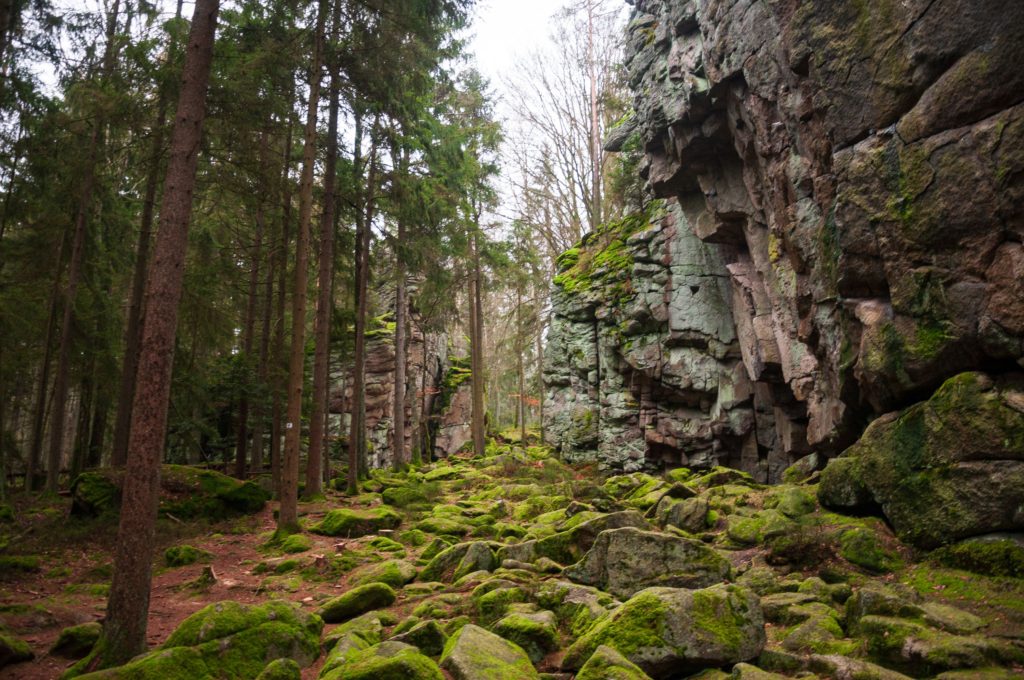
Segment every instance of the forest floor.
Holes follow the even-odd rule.
[[[564,668],[563,655],[602,627],[607,611],[580,625],[580,612],[549,596],[551,589],[566,588],[590,556],[601,527],[632,526],[693,545],[698,542],[727,560],[728,580],[760,595],[765,614],[768,650],[752,662],[783,677],[844,677],[821,660],[832,654],[901,671],[913,677],[932,677],[942,670],[988,667],[992,678],[1024,677],[1024,580],[958,571],[919,556],[901,544],[881,520],[835,516],[816,505],[813,483],[764,488],[737,472],[719,469],[709,474],[676,471],[663,478],[637,473],[604,479],[595,470],[567,467],[536,447],[527,450],[491,445],[489,459],[448,461],[407,473],[377,472],[355,498],[330,490],[322,500],[299,506],[304,527],[315,532],[328,512],[340,509],[398,512],[399,526],[353,538],[304,533],[309,542],[292,555],[268,543],[274,532],[273,502],[256,513],[218,522],[160,519],[149,623],[149,644],[159,646],[182,621],[207,605],[225,600],[258,605],[282,597],[313,613],[385,563],[397,560],[430,572],[430,583],[411,575],[395,584],[396,600],[381,611],[382,639],[419,621],[433,620],[450,636],[468,621],[492,628],[504,613],[553,609],[558,628],[533,651],[536,670],[569,679],[579,666]],[[48,653],[64,627],[102,619],[109,589],[116,520],[73,518],[67,497],[14,498],[14,521],[0,526],[7,545],[0,557],[0,628],[28,643],[36,658],[0,669],[0,677],[23,680],[56,679],[74,660]],[[635,564],[615,565],[609,549],[600,587],[585,597],[614,613],[635,592],[649,585],[682,585],[684,577],[653,555],[647,568],[642,545]],[[900,633],[901,615],[919,638],[945,644],[946,666],[935,659],[905,659],[885,639]],[[181,544],[198,548],[209,556],[186,566],[167,567],[164,550]],[[488,546],[484,560],[467,566],[466,549],[444,550],[476,541]],[[687,503],[701,512],[696,525],[685,517],[677,510]],[[302,678],[316,678],[327,654],[302,671]],[[208,566],[213,568],[215,583],[191,587]],[[876,637],[865,632],[867,620],[892,627]],[[495,587],[510,594],[507,603],[484,597]],[[949,645],[971,648],[950,656]],[[729,669],[733,662],[708,665]]]

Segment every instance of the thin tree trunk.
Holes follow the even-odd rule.
[[[167,88],[161,86],[158,99],[156,121],[154,127],[150,159],[142,211],[140,237],[137,245],[135,269],[133,276],[132,292],[124,338],[124,356],[119,388],[118,409],[115,423],[111,464],[120,467],[126,463],[127,448],[138,361],[144,287],[148,262],[157,191],[159,184],[160,159],[163,153],[168,104]],[[168,48],[170,64],[176,51],[177,41],[172,41]],[[182,0],[178,0],[175,17],[180,19],[182,11]]]
[[[36,404],[33,413],[33,423],[29,454],[27,458],[25,488],[29,491],[34,490],[36,477],[41,461],[42,448],[49,392],[48,390],[50,369],[53,355],[53,340],[56,324],[57,305],[60,293],[61,268],[66,241],[66,230],[62,235],[56,260],[57,265],[53,288],[52,288],[45,339],[43,360],[38,378]]]
[[[518,403],[519,407],[518,416],[520,428],[521,446],[525,448],[527,446],[526,401],[525,369],[523,356],[525,349],[523,339],[523,319],[522,308],[523,304],[521,282],[517,286],[517,310],[516,314],[517,322],[516,337],[518,380]]]
[[[358,481],[367,471],[367,452],[365,428],[365,334],[368,304],[369,257],[371,240],[371,226],[373,217],[374,187],[376,176],[377,130],[378,120],[375,119],[371,129],[371,147],[368,159],[367,188],[363,203],[357,206],[357,249],[356,294],[357,308],[355,321],[352,424],[350,435],[350,464],[348,484],[348,493],[353,494],[358,493]],[[357,170],[362,175],[358,163]]]
[[[248,363],[251,359],[253,351],[262,255],[265,223],[264,202],[264,178],[266,174],[267,154],[267,134],[264,130],[260,135],[259,154],[259,182],[255,220],[255,231],[250,264],[250,274],[247,304],[243,332],[243,355]],[[243,395],[239,402],[236,439],[235,478],[242,479],[246,478],[247,451],[249,436],[248,426],[249,414],[249,398]]]
[[[356,221],[354,252],[354,273],[353,290],[355,310],[353,348],[353,366],[351,396],[349,401],[350,423],[347,481],[347,493],[352,496],[358,493],[360,437],[362,433],[359,424],[359,408],[363,374],[363,356],[365,337],[364,319],[366,315],[360,313],[362,298],[360,293],[364,267],[363,234],[365,230],[364,215],[360,202],[361,193],[359,183],[362,178],[362,149],[363,127],[362,113],[356,109],[354,116],[354,128],[353,163],[355,179],[355,193]]]
[[[295,269],[292,296],[292,331],[285,430],[285,445],[281,479],[281,491],[278,520],[278,532],[285,534],[298,531],[297,501],[301,428],[301,413],[305,366],[305,342],[310,221],[312,212],[312,191],[314,168],[316,157],[316,127],[323,56],[324,30],[328,5],[326,0],[320,0],[316,22],[314,52],[310,73],[309,97],[304,142],[302,175],[300,181],[300,206],[296,245]]]
[[[285,365],[284,336],[287,281],[287,259],[290,236],[290,222],[292,205],[289,175],[292,147],[292,128],[289,120],[285,150],[282,181],[282,199],[283,205],[281,231],[281,242],[278,254],[278,291],[274,346],[274,377],[270,451],[271,461],[272,486],[276,496],[280,499],[281,481],[282,403],[283,390],[282,385],[287,377]]]
[[[540,444],[545,445],[544,403],[543,362],[543,327],[544,329],[541,307],[538,303],[537,318],[536,347],[537,359],[537,387],[539,404],[538,411]]]
[[[262,312],[262,325],[258,365],[258,378],[261,389],[269,389],[268,377],[269,373],[268,365],[270,352],[271,321],[273,301],[273,284],[276,271],[277,252],[268,249],[267,266],[267,274],[265,279]],[[265,402],[261,399],[258,403],[254,415],[252,461],[252,468],[257,472],[262,471],[264,445],[263,438],[265,422]]]
[[[423,339],[424,355],[420,370],[420,377],[414,373],[409,376],[409,387],[407,393],[411,411],[410,418],[411,441],[410,462],[413,466],[419,466],[421,462],[421,448],[422,444],[420,439],[421,419],[421,403],[418,393],[418,386],[422,379],[422,375],[425,371],[425,356],[426,338],[424,334]],[[412,350],[413,322],[411,312],[409,318],[409,337],[410,355]]]
[[[404,221],[399,218],[395,254],[396,298],[395,304],[396,322],[394,338],[395,352],[395,370],[393,416],[393,466],[396,471],[404,469],[407,464],[405,452],[406,411],[405,406],[406,386],[406,328],[407,324],[406,277],[405,267],[401,251],[405,237]]]
[[[479,235],[474,233],[471,244],[472,267],[470,297],[471,313],[470,317],[471,331],[471,384],[472,412],[471,429],[475,455],[482,458],[485,454],[486,438],[485,408],[485,380],[483,356],[484,349],[482,315],[482,287],[479,248]]]
[[[74,233],[65,294],[54,387],[54,410],[51,424],[47,476],[47,491],[58,492],[70,374],[72,351],[75,300],[82,272],[87,233],[87,227],[96,177],[96,167],[100,150],[105,119],[102,115],[94,121],[87,152],[85,170],[81,185],[74,226]],[[101,82],[108,81],[113,71],[115,52],[115,39],[121,0],[114,0],[108,20],[102,70],[100,76]]]
[[[338,150],[338,124],[340,89],[340,68],[335,55],[330,65],[329,106],[323,204],[320,223],[320,246],[318,270],[318,292],[314,326],[315,346],[309,444],[307,458],[305,495],[310,498],[320,495],[323,490],[323,463],[327,456],[324,444],[326,428],[328,368],[330,344],[330,327],[332,304],[332,272],[334,261],[334,250],[335,192]],[[331,31],[332,41],[337,39],[340,22],[340,3],[336,3],[333,13]]]
[[[175,341],[189,228],[218,9],[218,0],[196,0],[188,43],[160,213],[159,231],[147,280],[139,368],[129,440],[128,457],[112,581],[97,668],[123,664],[145,650],[161,460],[164,450]]]
[[[587,0],[588,33],[587,40],[587,53],[589,77],[590,121],[591,132],[590,136],[592,169],[592,193],[591,230],[596,229],[602,218],[601,179],[602,157],[602,150],[598,101],[596,68],[594,52],[595,37],[594,32],[594,11],[593,0]]]

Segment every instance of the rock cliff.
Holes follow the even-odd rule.
[[[873,418],[927,398],[946,379],[968,369],[998,374],[1019,370],[1024,354],[1024,122],[1024,5],[993,0],[916,0],[850,3],[735,0],[636,0],[628,30],[628,78],[635,95],[634,114],[613,137],[612,149],[629,142],[645,150],[644,177],[665,206],[630,225],[611,225],[562,257],[545,368],[549,435],[569,458],[593,456],[610,466],[632,469],[662,463],[704,466],[717,461],[747,470],[761,480],[776,481],[788,464],[812,449],[832,455],[851,444]]]

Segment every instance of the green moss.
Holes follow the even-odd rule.
[[[391,509],[382,507],[370,510],[335,509],[327,513],[321,522],[314,526],[311,530],[315,533],[332,536],[357,537],[377,532],[381,529],[395,529],[401,524],[401,516]]]
[[[103,625],[96,621],[64,628],[50,650],[51,654],[74,659],[82,658],[90,652],[100,637]]]
[[[282,540],[279,547],[282,552],[291,554],[308,551],[313,548],[313,542],[309,537],[303,534],[293,534]]]
[[[213,555],[207,551],[199,549],[189,545],[182,545],[168,548],[164,553],[164,560],[166,565],[170,567],[179,567],[193,564],[200,561],[208,561],[212,559]]]
[[[394,590],[384,583],[374,582],[354,588],[342,595],[327,601],[323,604],[318,612],[319,616],[329,623],[335,623],[342,622],[369,611],[390,606],[397,599]]]
[[[666,606],[656,595],[641,592],[618,608],[611,617],[599,623],[589,632],[575,642],[566,653],[566,659],[569,666],[578,668],[600,645],[607,645],[629,658],[642,653],[642,649],[662,647],[665,645],[663,638],[666,618]]]
[[[278,659],[273,661],[265,667],[256,680],[301,680],[301,669],[297,663],[292,659]]]
[[[557,648],[557,637],[555,628],[552,624],[541,621],[539,617],[516,613],[511,613],[500,620],[493,626],[492,631],[503,638],[516,644],[524,650],[530,658],[531,662],[538,663],[548,653]]]
[[[357,651],[349,655],[344,665],[320,676],[321,680],[445,680],[437,665],[429,658],[410,646],[392,642]]]
[[[0,576],[17,572],[28,573],[32,573],[40,571],[40,559],[35,556],[13,555],[0,556]]]
[[[874,572],[891,572],[900,566],[899,556],[883,546],[875,533],[869,530],[857,528],[845,531],[841,535],[839,541],[841,556],[851,563]]]
[[[494,621],[504,615],[512,603],[525,602],[527,598],[525,593],[522,589],[513,587],[498,588],[484,594],[474,600],[482,621]]]
[[[990,576],[1024,578],[1024,548],[1012,540],[998,540],[996,541],[970,541],[941,548],[930,555],[931,560],[944,566]]]
[[[14,521],[15,517],[13,509],[11,506],[5,503],[0,503],[0,523],[9,523]]]
[[[24,641],[16,637],[0,627],[0,668],[3,665],[17,663],[24,661],[28,661],[34,658],[34,654],[30,646]]]

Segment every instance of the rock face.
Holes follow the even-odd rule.
[[[448,334],[424,330],[424,321],[418,310],[410,306],[408,327],[406,409],[406,461],[414,446],[415,426],[424,413],[428,414],[426,427],[434,444],[432,453],[437,457],[445,457],[457,451],[469,437],[470,419],[468,381],[464,390],[460,388],[462,384],[448,385],[463,360],[450,356]],[[367,332],[365,380],[368,463],[371,468],[385,468],[392,464],[393,411],[395,370],[394,323],[393,315],[372,319]],[[349,362],[330,375],[332,388],[330,410],[337,420],[334,426],[346,440],[349,432],[352,390],[352,368]],[[376,291],[381,307],[394,310],[394,291]],[[414,296],[416,287],[410,286],[410,298]]]
[[[604,465],[632,470],[666,463],[701,467],[717,462],[748,470],[760,481],[777,481],[785,467],[811,449],[836,454],[855,440],[871,417],[910,405],[965,369],[1011,369],[1024,355],[1024,108],[1021,102],[1024,4],[960,0],[863,3],[636,0],[629,29],[628,77],[635,94],[635,112],[627,127],[647,157],[642,172],[656,196],[668,199],[662,215],[645,215],[640,226],[591,235],[562,258],[546,365],[548,427],[568,458],[597,457]]]

